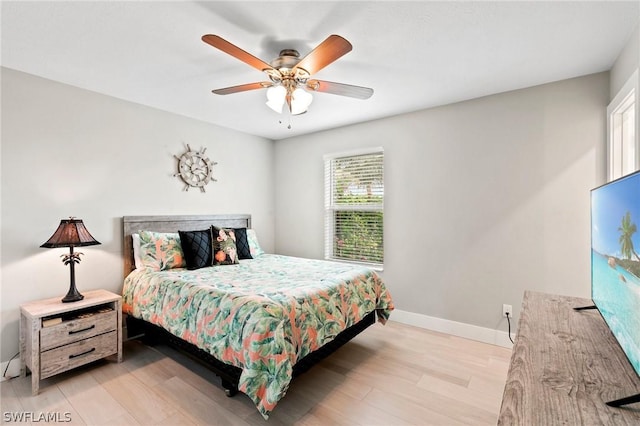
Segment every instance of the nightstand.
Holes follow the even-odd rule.
[[[26,303],[20,306],[20,348],[21,376],[26,376],[26,367],[32,372],[32,394],[37,396],[39,389],[39,381],[99,359],[116,354],[118,363],[122,361],[122,303],[121,296],[105,290],[96,290],[84,292],[84,299],[76,302],[62,303],[59,297]]]

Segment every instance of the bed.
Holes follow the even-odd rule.
[[[246,393],[266,420],[285,393],[291,380],[347,342],[376,321],[385,323],[393,307],[392,299],[380,277],[371,269],[348,264],[259,253],[259,245],[251,258],[240,260],[238,264],[205,267],[193,270],[182,267],[169,267],[163,270],[135,265],[132,235],[142,231],[170,233],[208,229],[211,225],[225,229],[251,229],[251,215],[201,215],[197,216],[123,216],[124,265],[123,310],[127,315],[128,335],[143,334],[147,340],[161,339],[193,356],[213,370],[221,379],[224,390],[230,397],[238,391]]]

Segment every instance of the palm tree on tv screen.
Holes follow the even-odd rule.
[[[640,258],[636,252],[635,253],[634,246],[632,240],[632,236],[637,230],[636,226],[631,220],[630,212],[627,212],[625,216],[623,216],[621,225],[618,229],[621,233],[619,240],[622,256],[627,259],[631,259],[631,255],[632,253],[639,262]]]

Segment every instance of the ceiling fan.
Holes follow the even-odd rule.
[[[309,92],[321,92],[361,99],[367,99],[373,95],[373,89],[365,87],[327,81],[312,79],[311,76],[352,50],[352,45],[343,37],[336,35],[330,36],[304,57],[300,58],[298,51],[291,49],[283,49],[277,58],[268,63],[252,55],[217,35],[204,35],[201,40],[226,53],[267,74],[269,81],[251,83],[213,90],[213,94],[224,95],[259,89],[267,89],[267,105],[275,111],[281,113],[285,102],[291,114],[296,115],[306,112],[313,99]]]

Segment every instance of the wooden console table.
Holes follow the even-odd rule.
[[[633,404],[618,408],[608,407],[605,402],[640,393],[640,380],[601,316],[597,310],[573,311],[574,307],[593,305],[592,300],[525,291],[516,342],[513,350],[498,423],[500,425],[640,425],[640,403]]]

